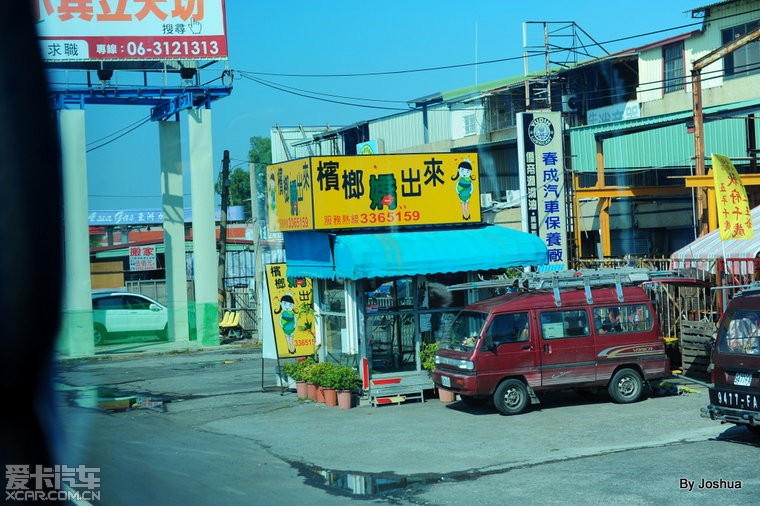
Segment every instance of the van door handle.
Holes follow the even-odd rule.
[[[544,344],[544,352],[547,353],[551,353],[551,349],[549,344]]]
[[[523,345],[521,348],[521,350],[532,350],[533,348],[533,346],[531,345]]]

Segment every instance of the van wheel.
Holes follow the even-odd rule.
[[[643,380],[638,372],[629,368],[625,368],[617,371],[613,376],[609,384],[608,389],[609,394],[616,403],[631,403],[639,400],[643,392]]]
[[[528,392],[526,386],[522,381],[515,379],[509,379],[502,382],[497,388],[493,396],[494,405],[501,414],[506,415],[514,415],[522,413],[525,409],[528,403]]]

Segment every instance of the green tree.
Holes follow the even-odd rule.
[[[259,165],[268,165],[272,163],[271,145],[270,138],[255,136],[250,138],[250,149],[248,158],[249,162]]]
[[[255,173],[255,177],[256,193],[258,209],[258,215],[261,220],[265,220],[266,214],[266,167],[272,163],[271,142],[269,138],[255,136],[250,138],[249,162],[254,163]]]

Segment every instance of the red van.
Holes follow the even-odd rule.
[[[437,386],[457,393],[464,402],[473,402],[490,398],[499,412],[506,415],[520,414],[531,404],[539,403],[537,394],[549,390],[606,388],[614,401],[620,403],[636,402],[644,394],[647,381],[671,375],[658,320],[650,299],[642,287],[637,285],[615,287],[588,287],[521,291],[477,302],[463,309],[453,321],[437,352],[433,381]]]
[[[715,342],[711,354],[711,385],[709,389],[710,403],[707,407],[702,409],[702,416],[721,421],[745,426],[756,435],[760,437],[760,284],[753,284],[749,288],[738,293],[731,299],[719,324]]]

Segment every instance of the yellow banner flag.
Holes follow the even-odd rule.
[[[741,181],[740,176],[729,158],[723,155],[712,154],[712,169],[716,195],[718,218],[721,240],[734,239],[749,239],[753,237],[753,228],[746,191]]]

